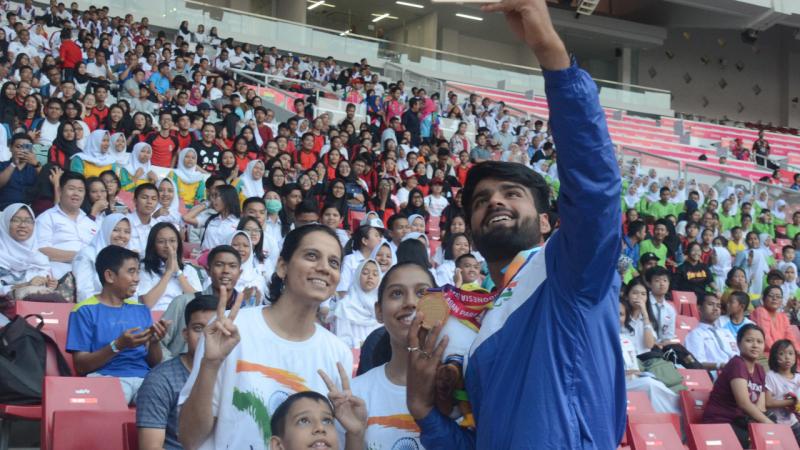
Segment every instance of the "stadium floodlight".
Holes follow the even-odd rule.
[[[483,21],[483,18],[475,16],[462,13],[456,13],[455,16],[466,19],[477,21]]]
[[[424,6],[420,4],[413,3],[402,1],[396,1],[395,3],[399,5],[416,8],[420,9],[424,8]]]

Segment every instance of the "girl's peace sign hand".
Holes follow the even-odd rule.
[[[240,340],[238,329],[234,322],[242,303],[237,300],[232,307],[229,314],[225,316],[225,307],[229,297],[226,287],[220,285],[219,290],[219,300],[217,308],[217,319],[204,329],[205,339],[205,346],[204,359],[210,362],[217,363],[221,363],[239,342]]]

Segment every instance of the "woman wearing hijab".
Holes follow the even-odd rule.
[[[39,246],[34,234],[35,218],[32,208],[22,203],[15,203],[6,207],[0,214],[0,295],[7,295],[14,289],[31,285],[55,288],[57,284],[56,280],[51,279],[50,259],[38,250]]]
[[[75,124],[71,122],[67,121],[60,124],[57,132],[57,136],[52,145],[48,153],[48,163],[58,166],[65,170],[69,167],[70,159],[81,151],[77,144],[75,129]],[[5,133],[0,132],[0,139],[4,139]]]
[[[117,163],[121,165],[124,165],[128,163],[130,158],[130,153],[127,152],[127,140],[124,133],[118,132],[110,135],[110,153],[114,155]]]
[[[335,324],[334,333],[351,348],[360,348],[367,336],[382,325],[377,321],[375,314],[375,304],[378,300],[377,293],[382,273],[376,260],[366,259],[357,266],[354,274],[352,283],[344,296],[336,302],[334,308]]]
[[[241,201],[250,197],[256,197],[263,198],[265,193],[263,179],[265,171],[263,161],[259,160],[251,160],[248,164],[242,176],[238,178],[237,188]]]
[[[81,120],[73,121],[73,125],[75,133],[75,138],[78,148],[82,150],[85,149],[88,144],[91,134],[91,130],[88,124]]]
[[[158,177],[152,170],[151,158],[152,156],[152,149],[150,145],[144,142],[140,142],[134,145],[132,153],[128,154],[128,159],[123,167],[133,182],[133,188],[140,185],[148,182],[153,183],[157,182]]]
[[[184,224],[180,209],[180,200],[175,183],[169,178],[162,178],[156,185],[158,189],[158,206],[152,217],[157,222],[167,222],[171,223],[180,230]]]
[[[102,287],[95,268],[96,258],[100,251],[110,245],[115,245],[126,248],[130,240],[131,232],[130,222],[124,214],[114,213],[105,217],[99,230],[89,244],[78,252],[72,263],[72,272],[75,277],[77,295],[76,299],[80,302],[100,292]]]
[[[721,294],[725,291],[726,285],[726,278],[728,273],[732,268],[732,257],[729,251],[723,246],[717,245],[713,247],[713,251],[710,270],[713,276],[714,284],[716,292]]]
[[[627,192],[623,197],[622,202],[622,210],[626,211],[630,209],[635,209],[639,210],[642,196],[638,194],[638,188],[635,183],[631,183],[628,187]]]
[[[738,253],[734,262],[734,266],[744,270],[749,288],[748,293],[761,296],[764,285],[764,279],[769,270],[769,265],[767,257],[761,246],[761,242],[756,232],[749,232],[746,236],[747,249]]]
[[[71,159],[70,166],[70,170],[84,175],[84,177],[99,177],[101,173],[107,170],[111,170],[118,174],[121,180],[121,184],[124,190],[131,182],[127,174],[117,162],[116,157],[111,150],[110,137],[107,131],[103,130],[97,130],[92,132],[86,145],[83,151],[74,155]]]
[[[781,199],[777,199],[775,203],[771,212],[772,214],[772,221],[773,225],[777,226],[781,226],[786,224],[786,208],[787,204],[785,200]]]
[[[192,148],[184,148],[179,154],[177,163],[178,167],[172,171],[168,176],[177,187],[177,191],[180,199],[184,204],[186,208],[190,208],[196,204],[205,200],[205,189],[204,182],[206,175],[197,168],[197,152]]]

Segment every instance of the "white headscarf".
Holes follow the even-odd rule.
[[[252,241],[247,231],[239,230],[232,235],[229,241],[229,245],[232,245],[235,238],[240,235],[246,237],[250,250],[250,255],[247,260],[242,261],[240,275],[236,285],[237,290],[242,291],[249,287],[255,287],[263,291],[263,278],[257,270],[253,252],[254,252]]]
[[[73,158],[79,158],[86,162],[92,163],[97,166],[106,166],[111,165],[117,162],[117,157],[112,150],[111,144],[105,153],[101,148],[103,137],[108,136],[108,132],[104,130],[95,130],[89,137],[88,141],[83,149],[83,151],[74,155]]]
[[[768,193],[766,190],[762,190],[757,193],[755,200],[756,205],[757,204],[759,208],[758,213],[760,213],[761,209],[768,209]],[[762,200],[762,193],[764,198]]]
[[[797,266],[792,262],[785,262],[783,261],[777,264],[777,269],[785,274],[788,268],[793,268],[795,273],[795,280],[791,281],[787,280],[783,283],[781,287],[783,292],[783,296],[784,304],[789,300],[795,297],[796,291],[798,290],[797,277]]]
[[[645,196],[650,202],[658,202],[660,199],[660,189],[656,189],[656,193],[651,191],[651,187],[654,185],[658,187],[658,183],[657,181],[653,181],[648,184]]]
[[[641,196],[637,193],[637,189],[633,183],[631,183],[624,198],[625,203],[628,208],[635,208],[636,206],[640,202]],[[631,192],[630,194],[631,190],[635,191],[632,195]]]
[[[124,134],[120,132],[110,135],[110,143],[109,152],[115,155],[116,161],[119,165],[124,165],[128,163],[130,154],[127,151],[127,141]],[[121,137],[126,143],[121,152],[118,152],[116,149],[115,142]]]
[[[725,247],[717,246],[712,248],[715,254],[715,264],[711,265],[710,270],[714,277],[714,282],[719,292],[724,291],[727,274],[732,269],[732,257],[729,251]]]
[[[177,187],[171,178],[166,177],[161,179],[160,179],[156,185],[157,188],[160,188],[161,183],[165,182],[169,182],[173,187],[174,193],[173,198],[169,206],[170,215],[177,217],[181,216],[180,215],[180,198]],[[157,209],[163,206],[159,203]]]
[[[100,228],[90,242],[88,248],[94,260],[99,252],[111,244],[111,235],[114,229],[121,220],[128,220],[125,214],[114,213],[105,217]]]
[[[377,261],[376,259],[378,251],[384,246],[389,247],[391,256],[391,266],[396,265],[397,261],[396,255],[391,246],[390,242],[386,239],[382,239],[380,243],[374,248],[369,257],[369,259]],[[380,265],[379,268],[380,271]]]
[[[379,276],[379,281],[382,276],[380,268],[376,260],[370,258],[362,261],[357,267],[354,273],[351,285],[344,297],[335,304],[334,315],[338,318],[344,319],[357,325],[364,326],[379,325],[375,317],[374,307],[378,299],[377,292],[377,286],[369,292],[364,291],[360,283],[361,272],[366,265],[371,263],[376,266]]]
[[[85,149],[88,143],[91,132],[90,128],[85,122],[81,121],[76,121],[77,124],[82,128],[83,132],[83,136],[80,140],[76,140],[76,146],[82,150]]]
[[[196,183],[204,179],[204,175],[197,169],[197,165],[191,168],[187,168],[184,163],[185,156],[190,152],[194,152],[197,156],[197,152],[192,148],[188,147],[181,150],[178,157],[177,165],[178,167],[173,171],[176,175],[183,183],[190,184]]]
[[[785,209],[786,203],[783,199],[778,199],[775,203],[772,210],[772,214],[773,218],[778,219],[781,221],[786,221],[786,216],[785,211],[782,211],[782,208]]]
[[[141,168],[143,171],[143,176],[146,176],[147,173],[151,171],[151,167],[152,165],[150,159],[145,163],[140,163],[139,158],[140,154],[143,149],[148,147],[152,148],[149,143],[140,142],[133,145],[133,150],[128,159],[124,167],[132,177]]]
[[[263,197],[265,193],[263,185],[263,173],[267,173],[265,169],[262,173],[262,178],[256,179],[253,176],[253,170],[256,164],[261,164],[264,168],[264,163],[260,160],[252,160],[247,165],[243,174],[239,179],[241,191],[246,198],[253,197]]]
[[[32,232],[30,237],[25,241],[21,242],[16,241],[10,234],[10,222],[14,215],[22,208],[26,208],[30,214],[32,219],[35,219],[35,215],[30,207],[22,203],[15,203],[6,207],[0,214],[0,267],[9,271],[16,276],[20,276],[29,270],[44,271],[50,271],[50,263],[48,257],[39,251],[38,241],[35,237],[35,232]]]

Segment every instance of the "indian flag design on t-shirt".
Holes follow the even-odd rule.
[[[276,390],[266,402],[256,393],[249,391],[244,391],[234,388],[232,403],[236,409],[247,414],[253,419],[262,435],[264,444],[268,447],[271,436],[271,428],[270,424],[271,418],[270,411],[274,411],[291,393]],[[243,360],[237,360],[236,372],[256,372],[286,387],[293,392],[299,392],[311,390],[305,384],[305,379],[291,372],[281,369],[274,368]]]

